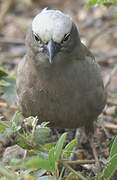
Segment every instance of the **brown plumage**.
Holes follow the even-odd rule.
[[[102,111],[105,105],[106,95],[100,71],[100,68],[95,61],[93,56],[87,48],[81,43],[76,25],[72,21],[72,26],[70,30],[69,34],[63,34],[63,39],[59,42],[54,42],[52,33],[51,38],[44,43],[42,35],[38,34],[37,36],[31,26],[27,34],[26,42],[27,50],[26,56],[20,62],[18,67],[17,78],[17,90],[19,106],[21,111],[25,117],[32,116],[38,116],[40,121],[41,122],[46,121],[50,121],[50,126],[54,127],[67,128],[77,128],[83,126],[87,132],[91,131],[93,125],[93,121],[97,119],[98,116]],[[59,11],[49,10],[44,10],[44,12],[50,11],[52,15],[55,13],[59,13]],[[51,40],[50,46],[50,50],[48,50],[48,45]],[[45,24],[46,30],[49,28]],[[64,26],[64,22],[63,24],[60,26]]]

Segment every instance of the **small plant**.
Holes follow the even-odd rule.
[[[75,145],[76,145],[76,141],[75,139],[73,140],[68,144],[64,147],[65,142],[67,134],[68,133],[63,133],[65,134],[62,134],[55,146],[51,148],[45,154],[41,154],[43,153],[41,152],[37,154],[39,155],[33,156],[24,161],[20,166],[25,168],[32,169],[32,168],[36,170],[46,170],[46,174],[49,174],[48,176],[46,175],[46,179],[50,180],[50,177],[58,180],[59,179],[61,179],[62,174],[64,170],[64,168],[63,166],[60,173],[59,170],[60,163],[62,166],[62,159],[63,159],[69,155],[70,156],[72,152]],[[45,176],[42,176],[42,180],[44,177]],[[40,179],[41,180],[41,176]]]
[[[106,165],[103,172],[104,177],[109,178],[111,178],[114,173],[117,169],[117,135],[114,139],[113,143],[112,144],[109,157]]]
[[[0,69],[0,97],[4,100],[9,104],[14,104],[14,103],[16,99],[16,87],[15,89],[16,82],[16,78],[13,76],[9,75],[6,71],[7,70],[4,70],[1,66]]]
[[[117,0],[88,0],[87,5],[88,3],[88,6],[103,5],[107,6],[117,4]]]
[[[27,173],[28,176],[33,176],[34,178],[38,176],[40,179],[38,180],[45,178],[48,180],[55,178],[53,179],[61,179],[62,176],[65,168],[65,164],[68,159],[73,151],[73,149],[76,145],[77,143],[76,139],[73,139],[69,144],[65,145],[67,133],[62,134],[57,143],[48,143],[48,137],[49,139],[51,133],[50,128],[47,127],[48,122],[43,122],[43,123],[39,125],[37,124],[38,120],[37,117],[30,117],[23,120],[21,113],[17,112],[16,112],[11,121],[7,124],[6,124],[1,121],[0,126],[1,132],[7,139],[6,135],[10,128],[11,135],[10,133],[9,140],[10,136],[14,135],[15,137],[14,143],[18,144],[18,145],[26,150],[27,150],[28,154],[25,159],[25,160],[16,159],[12,159],[9,165],[11,172],[9,175],[9,171],[6,167],[1,164],[0,166],[1,168],[1,173],[5,176],[10,175],[13,179],[13,171],[14,173],[14,178],[16,175],[15,170],[18,169],[23,172],[19,176],[18,174],[17,179],[19,179],[25,175]],[[5,170],[3,173],[3,169]]]

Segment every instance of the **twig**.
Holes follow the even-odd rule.
[[[0,107],[8,107],[7,103],[3,102],[0,102]]]
[[[37,115],[34,119],[33,123],[32,124],[33,129],[32,129],[31,142],[35,141],[34,140],[35,132],[38,120]]]
[[[61,180],[65,170],[65,167],[63,167],[60,173],[59,178],[58,180]]]
[[[5,37],[6,38],[0,38],[0,43],[5,44],[13,44],[24,45],[24,40],[20,39],[13,38],[9,38]]]
[[[106,128],[105,127],[103,122],[101,125],[100,125],[104,132],[107,138],[110,139],[110,135]]]
[[[112,70],[105,83],[105,87],[106,89],[109,85],[113,76],[117,71],[117,64]]]
[[[82,180],[87,180],[82,174],[76,171],[66,163],[64,162],[63,161],[63,165],[68,169],[79,178]]]
[[[110,129],[117,130],[117,124],[109,123],[104,123],[104,127],[108,129]]]
[[[8,107],[13,110],[16,111],[17,109],[17,107],[15,106],[10,106],[5,102],[0,102],[0,107],[7,108]]]
[[[117,106],[117,102],[113,101],[110,99],[108,99],[107,102],[108,106],[109,105]]]
[[[90,164],[94,164],[95,162],[95,160],[78,160],[72,161],[66,160],[62,160],[62,162],[64,162],[68,164],[79,164],[77,165],[81,164],[79,165]]]
[[[94,155],[95,162],[99,170],[100,170],[100,164],[97,152],[96,147],[93,141],[93,140],[92,136],[91,139],[89,141],[90,145],[92,149],[93,157]]]

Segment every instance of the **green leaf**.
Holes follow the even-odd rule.
[[[117,11],[116,11],[113,16],[113,19],[117,19]]]
[[[0,78],[4,76],[7,76],[8,74],[3,67],[0,66]]]
[[[16,173],[14,173],[10,170],[1,164],[0,165],[0,174],[4,176],[2,177],[9,180],[18,180],[18,177]],[[2,179],[1,175],[0,178],[1,179]]]
[[[108,7],[108,6],[112,5],[117,4],[117,0],[88,0],[87,4],[90,8],[90,6],[99,5],[104,5]]]
[[[7,127],[8,129],[8,124],[2,121],[0,121],[0,133],[3,133],[4,132]]]
[[[4,94],[0,97],[5,100],[10,104],[14,104],[16,99],[16,86],[15,88],[16,82],[15,77],[7,76],[8,77],[3,77],[2,81],[3,80],[6,81],[7,85],[7,86],[2,87],[3,93]]]
[[[111,177],[117,168],[117,154],[115,154],[109,161],[104,169],[104,172],[103,170],[104,177],[109,178]]]
[[[0,81],[0,86],[1,88],[6,87],[7,87],[11,84],[10,83],[2,79]]]
[[[63,133],[65,134],[62,134],[57,143],[55,147],[55,160],[58,161],[61,155],[63,148],[63,146],[65,142],[67,133]]]
[[[53,180],[53,177],[49,175],[50,176],[43,176],[36,179],[38,180]]]
[[[48,127],[46,126],[50,123],[48,122],[42,122],[40,125],[41,129],[42,128]]]
[[[41,169],[39,168],[44,169],[50,171],[51,171],[51,168],[50,163],[48,159],[44,159],[37,156],[33,156],[35,157],[31,157],[29,160],[23,161],[25,162],[21,165],[28,168],[30,168]]]
[[[22,117],[21,112],[16,111],[11,120],[12,124],[12,128],[14,132],[20,131],[18,130],[21,129]]]
[[[50,149],[48,158],[49,158],[50,165],[52,169],[50,170],[54,172],[56,168],[55,154],[55,148],[54,147]]]
[[[51,131],[50,128],[46,127],[37,126],[35,132],[34,137],[35,135],[35,140],[37,144],[44,144],[48,142],[49,142],[50,135]]]
[[[43,148],[47,150],[48,152],[51,148],[55,147],[55,144],[54,143],[47,143],[43,145]]]
[[[72,173],[69,173],[66,180],[81,180],[78,178],[79,177],[74,174],[74,173],[70,172]]]
[[[27,137],[23,135],[21,136],[20,137],[20,133],[16,139],[16,143],[21,147],[28,150],[32,149],[32,144],[31,146],[27,139]],[[30,137],[29,136],[29,138],[30,138]],[[33,146],[33,148],[34,148],[34,147]]]
[[[110,155],[109,157],[112,158],[116,153],[117,155],[117,136],[116,136],[113,143],[111,148]]]
[[[73,139],[71,142],[66,145],[63,151],[63,154],[64,158],[69,158],[73,150],[73,149],[77,144],[77,139]]]
[[[98,0],[89,0],[87,4],[88,6],[92,6],[96,5],[97,1]]]

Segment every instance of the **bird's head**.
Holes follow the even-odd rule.
[[[73,51],[73,50],[80,41],[78,31],[70,16],[64,14],[60,11],[56,10],[52,10],[44,9],[33,19],[31,27],[30,36],[30,42],[28,39],[29,46],[35,51],[48,59],[49,64],[53,64],[56,58],[55,58],[58,54],[65,53],[69,53]]]

